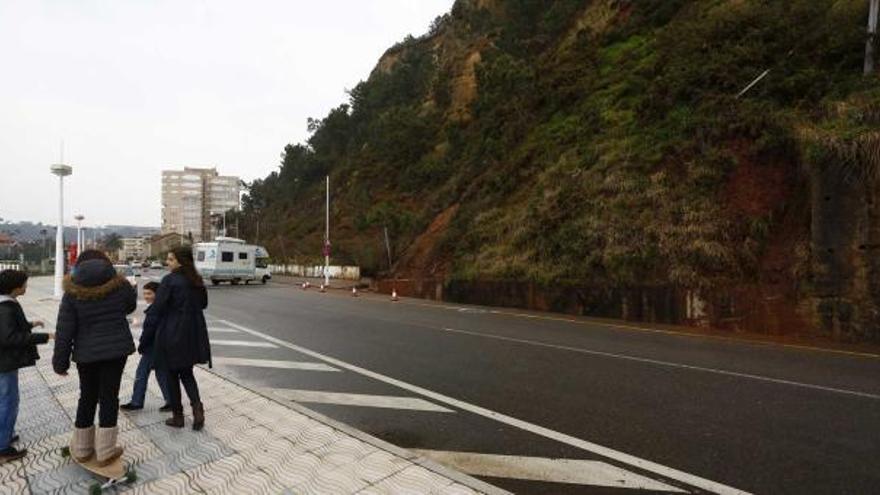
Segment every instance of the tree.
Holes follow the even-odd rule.
[[[103,238],[101,243],[103,250],[110,252],[115,252],[122,248],[123,244],[121,238],[117,233],[114,232],[109,234]]]

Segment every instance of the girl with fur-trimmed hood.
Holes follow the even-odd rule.
[[[99,465],[107,466],[122,455],[123,449],[117,445],[118,398],[121,379],[127,358],[135,349],[127,316],[136,309],[137,290],[124,277],[118,274],[106,255],[98,251],[87,250],[80,255],[71,275],[64,279],[64,293],[59,310],[56,328],[56,339],[52,364],[56,374],[66,376],[72,359],[76,364],[80,383],[80,393],[75,422],[75,428],[70,447],[71,455],[83,463],[95,455]],[[99,424],[96,431],[94,424],[95,413],[100,403]]]

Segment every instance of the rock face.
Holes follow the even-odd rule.
[[[861,0],[791,0],[783,2],[676,0],[460,0],[421,37],[403,40],[385,53],[368,79],[351,91],[351,101],[312,124],[314,132],[306,146],[287,146],[280,170],[254,186],[245,200],[245,227],[267,239],[271,251],[305,257],[321,251],[323,175],[332,175],[336,235],[333,255],[373,275],[413,279],[414,292],[472,301],[677,323],[693,323],[779,334],[809,332],[851,340],[880,339],[880,250],[879,149],[874,134],[880,126],[880,81],[861,77],[865,7]],[[770,73],[741,97],[736,95],[769,67]]]

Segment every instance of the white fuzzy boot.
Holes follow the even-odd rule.
[[[71,456],[78,462],[86,462],[95,454],[95,425],[85,428],[76,428],[74,429],[69,448]]]
[[[124,448],[117,446],[117,439],[118,427],[105,428],[99,427],[96,434],[95,441],[95,448],[98,466],[106,466],[112,463],[117,459],[122,456]]]

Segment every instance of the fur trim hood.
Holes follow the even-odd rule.
[[[80,300],[100,300],[119,288],[130,284],[126,278],[120,275],[116,275],[108,281],[101,285],[95,286],[85,286],[77,284],[70,275],[64,277],[63,284],[64,292]]]
[[[65,277],[63,282],[64,292],[80,300],[96,300],[104,298],[112,292],[130,283],[124,276],[118,275],[111,264],[103,260],[90,260],[76,266],[73,274]]]

